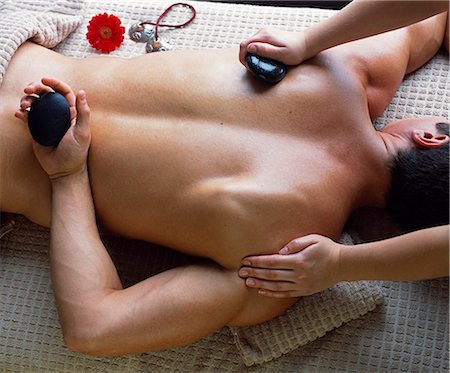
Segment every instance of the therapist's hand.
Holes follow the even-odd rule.
[[[259,293],[266,296],[279,298],[296,297],[310,295],[330,287],[339,281],[339,262],[341,245],[325,237],[318,235],[310,235],[293,240],[281,250],[279,254],[244,257],[239,273],[240,277],[244,278],[248,287],[259,289]]]
[[[267,28],[263,28],[257,32],[257,33],[241,43],[240,46],[239,58],[242,64],[247,67],[245,60],[246,53],[251,53],[278,61],[282,62],[287,65],[295,65],[299,64],[311,56],[307,56],[307,48],[306,44],[305,33],[301,32],[289,32]]]

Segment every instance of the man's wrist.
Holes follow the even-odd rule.
[[[66,173],[66,172],[57,173],[53,175],[49,176],[51,183],[53,187],[70,183],[70,184],[81,180],[88,179],[88,171],[87,166],[85,163],[80,169]]]

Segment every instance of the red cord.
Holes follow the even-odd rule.
[[[158,40],[158,29],[160,26],[162,27],[181,28],[187,25],[192,22],[195,18],[196,16],[196,12],[195,8],[191,5],[186,3],[174,3],[167,8],[158,18],[156,22],[153,22],[149,20],[141,22],[141,25],[148,24],[155,25],[155,39]],[[175,6],[183,6],[188,8],[192,11],[192,15],[190,19],[185,22],[181,24],[176,25],[168,24],[161,24],[161,22],[167,15]]]

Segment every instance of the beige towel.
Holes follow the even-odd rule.
[[[231,328],[244,363],[250,365],[270,360],[318,338],[329,331],[372,310],[382,299],[380,290],[376,285],[366,282],[349,284],[343,283],[322,293],[305,298],[294,305],[288,312],[269,322],[256,326],[244,328]],[[169,2],[141,1],[90,1],[86,3],[86,12],[81,26],[70,34],[80,22],[83,6],[81,1],[60,1],[55,4],[46,0],[21,2],[21,5],[7,1],[0,2],[0,13],[5,15],[0,22],[0,41],[9,40],[2,56],[0,68],[5,68],[9,60],[20,43],[32,36],[36,42],[51,47],[63,40],[55,49],[64,54],[76,57],[83,57],[96,53],[85,40],[86,24],[93,15],[106,11],[118,15],[127,27],[138,20],[155,19],[167,6]],[[275,24],[288,29],[296,29],[303,28],[330,15],[332,11],[316,10],[286,10],[282,11],[277,8],[189,2],[197,8],[198,16],[194,23],[185,29],[165,31],[165,36],[169,38],[175,48],[218,48],[233,45],[265,24]],[[33,237],[36,232],[47,242],[46,232],[22,221],[21,235],[25,240],[26,251],[33,252]],[[126,38],[124,45],[112,55],[131,56],[144,54],[144,44],[137,44]],[[32,282],[21,269],[20,256],[10,264],[9,275],[16,270],[22,272],[25,289]],[[46,333],[41,331],[45,346],[50,345],[64,355],[71,356],[69,352],[63,350],[59,351],[61,340],[46,339]],[[180,23],[187,15],[181,10],[177,10],[166,21]],[[0,296],[7,298],[11,296],[11,288],[3,288]],[[57,322],[53,311],[50,322],[51,328],[57,328]],[[26,309],[36,309],[35,305],[36,299],[31,298]],[[9,242],[14,246],[14,250],[20,250],[20,246],[15,242]],[[150,264],[152,257],[140,262]],[[39,313],[37,308],[36,317],[48,317]],[[31,333],[24,324],[24,333]],[[215,345],[208,345],[213,351]],[[117,240],[121,245],[124,241]]]
[[[26,0],[22,1],[0,0],[0,86],[9,62],[17,49],[22,43],[29,39],[49,48],[54,47],[63,40],[74,30],[80,25],[82,19],[83,1],[73,0],[74,1],[66,0],[57,1],[45,0]]]

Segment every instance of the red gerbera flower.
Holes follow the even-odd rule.
[[[106,13],[93,16],[87,27],[88,31],[86,35],[87,38],[92,47],[104,53],[109,53],[119,47],[124,39],[125,28],[121,25],[121,21],[116,15],[109,15]]]

